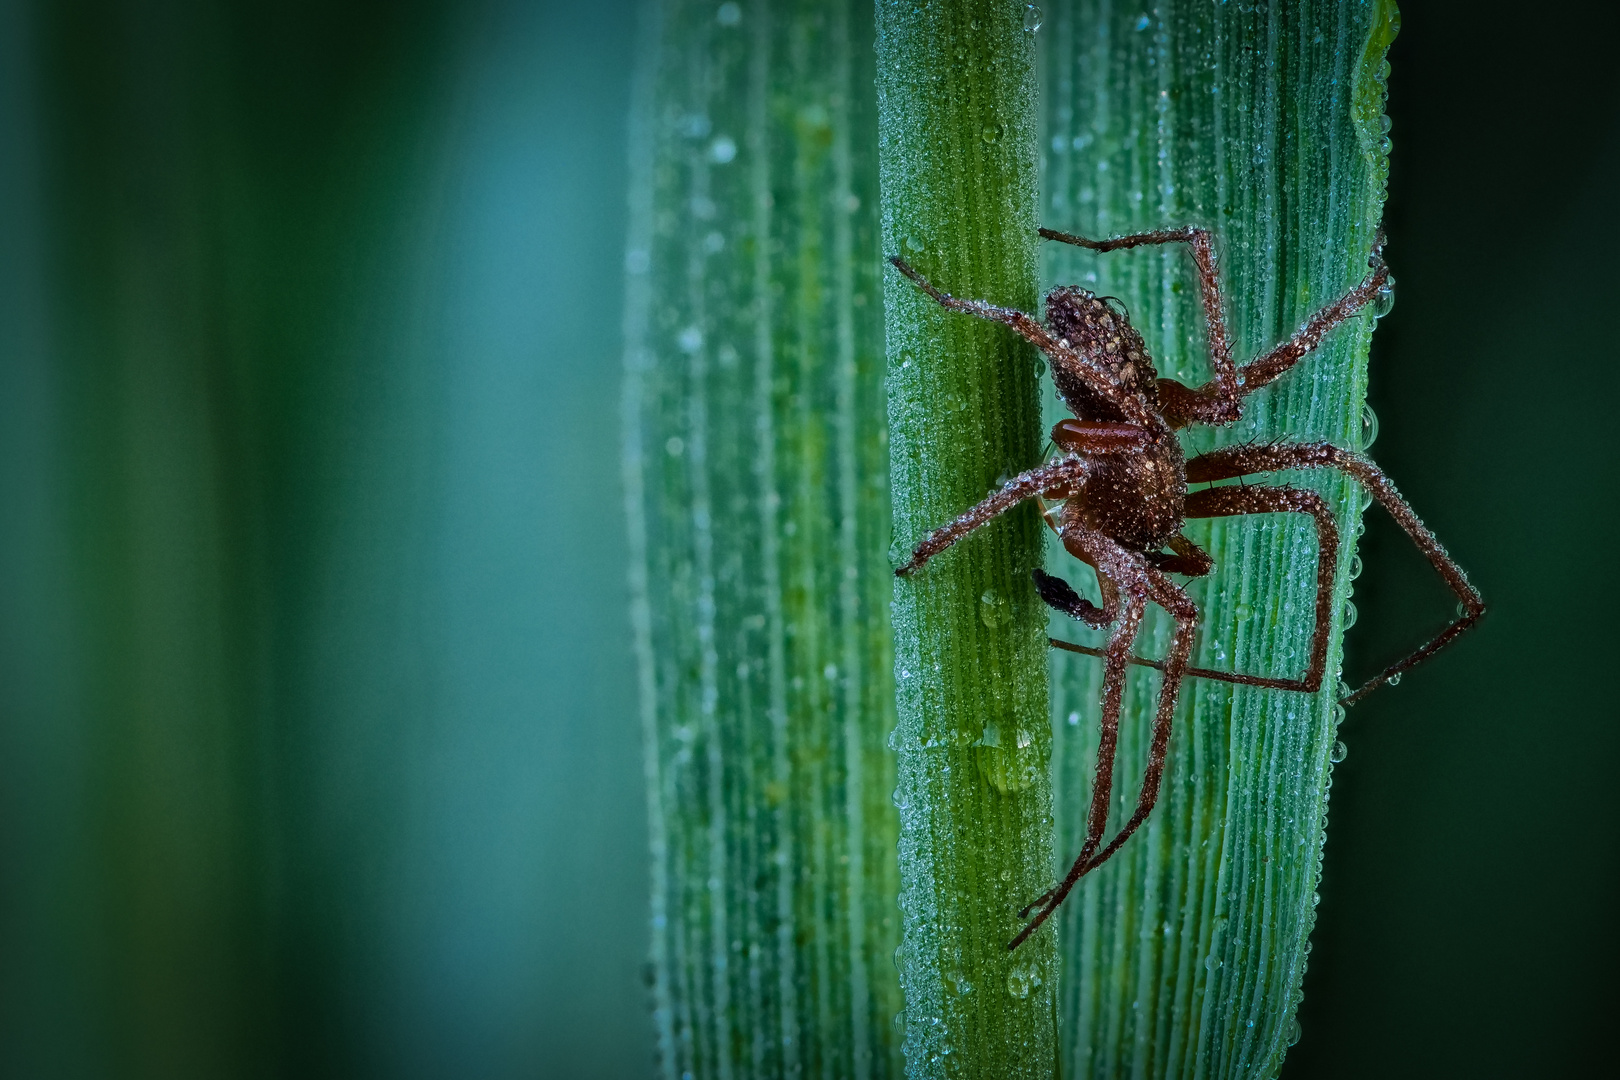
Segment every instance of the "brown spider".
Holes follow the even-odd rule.
[[[1028,922],[1008,947],[1020,945],[1058,908],[1081,877],[1106,861],[1146,819],[1157,801],[1180,682],[1189,675],[1253,686],[1310,693],[1320,689],[1325,670],[1340,533],[1328,503],[1312,490],[1273,486],[1227,486],[1188,491],[1188,486],[1286,469],[1335,468],[1356,480],[1392,515],[1460,600],[1459,616],[1434,638],[1342,699],[1349,705],[1444,647],[1476,622],[1485,610],[1480,595],[1379,469],[1364,456],[1323,443],[1279,443],[1226,447],[1187,460],[1174,432],[1190,424],[1228,425],[1241,417],[1244,397],[1281,376],[1337,326],[1371,302],[1388,280],[1380,233],[1369,260],[1371,272],[1358,286],[1310,317],[1288,341],[1240,368],[1232,360],[1208,230],[1189,226],[1095,241],[1042,228],[1040,236],[1103,252],[1164,243],[1188,243],[1196,267],[1214,377],[1198,389],[1158,376],[1142,338],[1124,314],[1086,290],[1065,285],[1047,293],[1045,325],[1027,313],[943,294],[898,256],[891,263],[943,307],[1006,324],[1049,356],[1056,389],[1076,418],[1058,422],[1051,433],[1063,457],[1015,477],[994,494],[926,537],[896,574],[904,577],[974,530],[1030,498],[1063,499],[1057,531],[1066,550],[1095,570],[1103,602],[1099,607],[1079,597],[1066,581],[1034,570],[1037,589],[1047,604],[1096,629],[1113,628],[1101,651],[1054,640],[1052,645],[1104,658],[1101,732],[1085,841],[1065,879],[1019,912]],[[1180,533],[1186,519],[1273,513],[1307,513],[1315,522],[1319,552],[1315,622],[1307,671],[1298,679],[1262,677],[1188,667],[1198,608],[1168,574],[1198,577],[1212,570],[1212,558]],[[1164,673],[1136,812],[1104,847],[1126,670],[1129,663],[1146,664]],[[1164,608],[1176,621],[1168,655],[1160,662],[1133,656],[1131,650],[1149,602]]]

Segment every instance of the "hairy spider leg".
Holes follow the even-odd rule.
[[[1056,461],[1018,475],[997,491],[947,524],[933,531],[916,547],[910,560],[895,571],[896,576],[905,576],[968,534],[1027,499],[1047,497],[1067,499],[1078,490],[1088,471],[1087,456],[1092,455],[1117,454],[1132,445],[1128,435],[1136,430],[1121,424],[1069,422],[1065,438],[1070,452]]]
[[[1242,398],[1277,379],[1317,346],[1329,331],[1351,318],[1375,298],[1388,281],[1389,271],[1381,256],[1385,236],[1380,228],[1369,257],[1370,272],[1362,282],[1332,303],[1313,314],[1289,340],[1239,369],[1234,367],[1223,313],[1224,305],[1208,231],[1197,226],[1096,240],[1042,228],[1040,236],[1102,252],[1159,244],[1187,242],[1197,271],[1214,379],[1198,388],[1189,388],[1173,379],[1158,380],[1161,413],[1174,428],[1196,422],[1215,425],[1231,424],[1242,416]]]
[[[1065,499],[1085,476],[1087,464],[1078,457],[1068,456],[1053,463],[1019,474],[994,493],[948,523],[931,532],[914,550],[910,559],[895,570],[895,576],[906,576],[972,532],[1025,501],[1044,495]]]
[[[1181,681],[1189,674],[1188,664],[1198,612],[1188,595],[1142,555],[1134,557],[1141,560],[1142,590],[1175,618],[1176,626],[1166,660],[1153,665],[1164,674],[1151,736],[1148,760],[1135,812],[1109,843],[1098,850],[1108,809],[1122,693],[1115,689],[1116,680],[1122,688],[1125,665],[1132,661],[1127,640],[1118,656],[1120,632],[1116,630],[1105,652],[1104,710],[1087,837],[1080,854],[1063,881],[1020,911],[1020,917],[1033,916],[1008,948],[1016,948],[1047,919],[1084,875],[1102,865],[1134,834],[1156,806]],[[1187,500],[1188,518],[1283,512],[1308,513],[1316,523],[1319,550],[1316,630],[1313,636],[1310,666],[1305,677],[1296,681],[1232,675],[1229,681],[1284,690],[1313,691],[1319,688],[1325,666],[1333,581],[1336,569],[1338,530],[1325,500],[1310,490],[1273,487],[1226,487],[1192,493]],[[1044,598],[1057,580],[1043,574],[1036,580]],[[1202,567],[1207,571],[1212,561],[1188,540],[1183,545],[1203,556]],[[1065,582],[1061,591],[1074,595]],[[1177,557],[1185,558],[1180,544]]]
[[[1065,545],[1078,555],[1082,548],[1099,569],[1099,577],[1120,577],[1119,590],[1125,594],[1120,619],[1105,652],[1105,674],[1100,735],[1086,835],[1081,851],[1063,880],[1017,913],[1029,921],[1007,947],[1014,950],[1032,935],[1063,902],[1081,878],[1111,857],[1151,814],[1159,794],[1179,689],[1190,654],[1199,611],[1184,591],[1140,555],[1124,551],[1101,534],[1075,527],[1065,531]],[[1170,613],[1176,622],[1171,645],[1162,669],[1164,674],[1150,738],[1149,755],[1135,812],[1108,844],[1100,848],[1112,795],[1112,783],[1127,666],[1131,660],[1130,647],[1140,627],[1144,596]]]
[[[1274,678],[1231,673],[1225,681],[1264,688],[1311,693],[1319,690],[1324,676],[1331,624],[1333,586],[1337,568],[1339,532],[1330,507],[1320,495],[1307,489],[1263,486],[1209,488],[1188,494],[1186,505],[1188,519],[1279,513],[1309,514],[1315,522],[1318,549],[1315,621],[1306,673],[1298,679]]]
[[[1147,405],[1136,395],[1125,390],[1116,383],[1115,376],[1053,336],[1042,323],[1027,313],[982,301],[957,298],[938,289],[900,257],[892,256],[889,261],[942,307],[1006,325],[1084,382],[1090,390],[1119,408],[1128,418],[1144,428],[1152,428],[1154,417]]]
[[[1482,597],[1432,533],[1417,516],[1382,471],[1368,458],[1324,443],[1281,443],[1223,448],[1190,460],[1187,466],[1188,484],[1289,469],[1331,468],[1350,476],[1379,502],[1414,543],[1458,599],[1462,609],[1459,615],[1425,644],[1388,667],[1339,702],[1344,705],[1352,704],[1398,675],[1429,658],[1471,628],[1486,612]],[[1316,632],[1322,634],[1327,612],[1323,591],[1331,587],[1327,578],[1320,578]],[[1187,510],[1192,517],[1195,498],[1218,491],[1260,490],[1223,488],[1190,494]]]

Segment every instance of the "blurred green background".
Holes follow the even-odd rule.
[[[617,398],[628,82],[637,24],[630,2],[0,2],[0,1075],[23,1077],[638,1077],[651,1069],[645,998],[645,807],[625,608]],[[1606,433],[1620,389],[1620,266],[1608,228],[1620,186],[1620,86],[1611,75],[1620,17],[1589,0],[1528,17],[1519,5],[1411,1],[1393,51],[1390,231],[1398,301],[1375,340],[1372,400],[1383,426],[1373,452],[1474,576],[1494,608],[1483,629],[1448,655],[1352,711],[1332,806],[1320,918],[1289,1077],[1568,1076],[1605,1045],[1616,1002],[1620,725],[1612,690],[1616,441]],[[1369,670],[1450,608],[1394,527],[1371,518],[1350,672]]]

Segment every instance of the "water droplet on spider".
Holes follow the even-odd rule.
[[[998,629],[1008,624],[1012,618],[1011,606],[1007,599],[992,590],[987,590],[980,596],[980,611],[982,623],[992,629]]]
[[[1329,755],[1329,760],[1336,764],[1344,761],[1348,753],[1348,749],[1346,745],[1341,739],[1334,743]]]
[[[1040,29],[1043,19],[1043,12],[1039,7],[1033,4],[1026,4],[1023,14],[1023,28],[1026,32],[1033,33]]]
[[[981,135],[984,142],[988,144],[993,144],[999,141],[1005,130],[1005,125],[997,123],[987,123],[982,126]]]
[[[1393,687],[1398,686],[1402,679],[1404,673],[1398,672],[1388,677],[1386,681],[1388,686]]]
[[[1364,567],[1363,561],[1359,553],[1352,556],[1348,565],[1348,575],[1349,579],[1354,580],[1362,574]]]
[[[1254,614],[1252,606],[1246,602],[1239,602],[1234,608],[1233,612],[1235,619],[1239,622],[1246,622],[1252,618]]]
[[[741,11],[739,3],[729,1],[720,5],[716,14],[716,18],[720,25],[729,27],[738,25],[741,19]]]
[[[1311,898],[1312,908],[1318,907],[1321,901],[1320,892],[1313,892]]]
[[[1358,615],[1357,610],[1353,602],[1347,600],[1344,605],[1342,623],[1342,629],[1347,630],[1355,625]]]
[[[1205,958],[1204,965],[1206,969],[1213,972],[1221,967],[1223,962],[1219,956],[1212,954]]]
[[[1371,309],[1374,319],[1381,319],[1389,314],[1395,303],[1395,278],[1391,274],[1376,293],[1371,303]]]
[[[1335,704],[1333,708],[1333,715],[1335,727],[1341,725],[1344,721],[1346,717],[1346,707],[1340,704]]]
[[[1371,446],[1378,436],[1379,428],[1378,418],[1370,405],[1364,405],[1361,420],[1361,447],[1364,449]]]
[[[963,412],[967,407],[967,401],[963,396],[954,392],[949,392],[943,396],[943,403],[948,410],[954,412]]]
[[[1296,1045],[1302,1037],[1302,1027],[1297,1018],[1292,1021],[1287,1039],[1287,1045],[1292,1046]]]

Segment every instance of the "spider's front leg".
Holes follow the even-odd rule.
[[[997,491],[947,524],[933,531],[914,550],[910,559],[895,570],[896,576],[906,576],[967,535],[1030,498],[1041,496],[1066,499],[1085,478],[1087,467],[1084,459],[1071,455],[1042,467],[1019,474]]]

